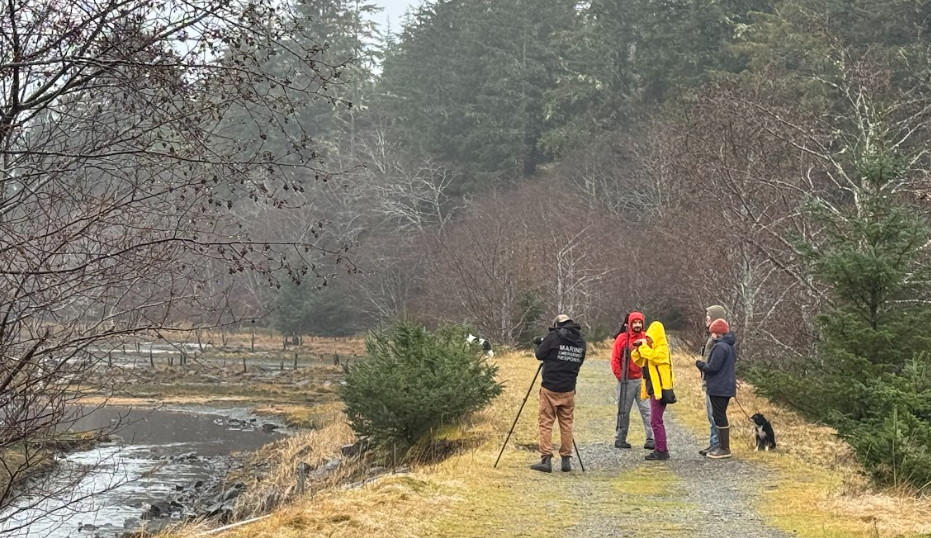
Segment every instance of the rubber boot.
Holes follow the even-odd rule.
[[[541,461],[538,463],[531,465],[530,468],[534,470],[543,472],[548,473],[552,473],[552,462],[551,464],[552,456],[550,455],[546,456],[542,456]]]
[[[570,472],[571,470],[571,457],[562,456],[561,459],[561,471],[564,472]]]
[[[711,451],[707,455],[707,457],[713,459],[719,459],[730,458],[732,454],[729,448],[729,427],[719,427],[719,447]]]

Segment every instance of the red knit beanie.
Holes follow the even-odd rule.
[[[709,328],[709,332],[722,335],[729,333],[729,327],[727,323],[724,319],[716,319],[710,324]]]

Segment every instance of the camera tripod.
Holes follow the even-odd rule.
[[[515,428],[523,409],[530,394],[542,369],[543,365],[542,360],[528,389],[528,390],[521,404],[518,412],[504,442],[500,450],[493,467],[496,468],[499,462],[505,448]],[[585,469],[577,445],[573,435],[573,446],[577,456],[581,470],[585,473]]]

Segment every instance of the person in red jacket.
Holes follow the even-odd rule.
[[[648,400],[639,400],[640,388],[643,375],[641,368],[630,359],[630,352],[637,341],[645,340],[645,345],[652,345],[645,332],[645,319],[643,314],[639,312],[633,312],[628,316],[625,328],[616,338],[613,349],[611,363],[613,373],[618,380],[618,410],[615,443],[615,448],[632,448],[627,441],[631,408],[636,402],[643,423],[646,439],[644,448],[650,450],[655,448],[652,428],[650,422],[650,405]]]

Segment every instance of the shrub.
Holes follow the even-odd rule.
[[[375,445],[407,450],[425,436],[443,425],[454,422],[485,406],[502,391],[495,379],[497,368],[484,361],[479,349],[466,345],[466,331],[460,327],[442,327],[433,334],[418,324],[403,321],[389,332],[371,335],[366,341],[367,359],[351,366],[340,392],[351,427],[359,437],[368,437]]]
[[[878,483],[896,486],[910,484],[921,489],[931,485],[931,423],[917,417],[912,412],[896,407],[883,419],[853,424],[845,436],[853,446],[870,475]]]

